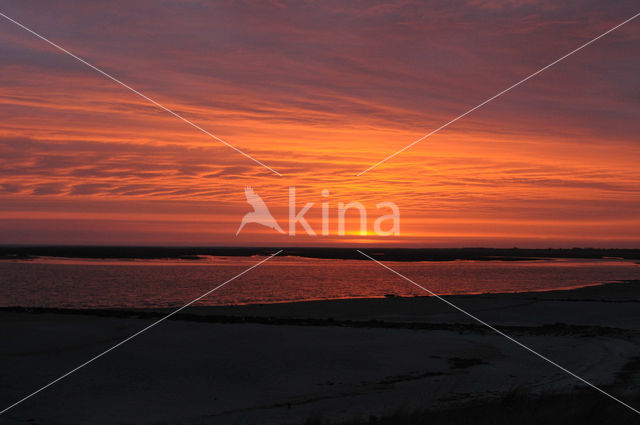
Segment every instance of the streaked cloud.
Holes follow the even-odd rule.
[[[14,214],[0,242],[15,243],[27,230],[45,241],[73,242],[60,231],[62,221],[69,230],[78,222],[73,241],[147,242],[214,243],[291,243],[253,228],[241,240],[231,239],[234,223],[245,213],[244,186],[253,186],[281,216],[286,215],[287,186],[297,186],[301,201],[320,202],[320,190],[331,189],[331,202],[358,200],[373,208],[379,201],[392,200],[399,205],[407,222],[401,244],[533,243],[627,243],[627,238],[639,237],[640,174],[638,170],[640,113],[640,22],[633,22],[362,177],[355,174],[637,12],[633,2],[471,1],[454,5],[445,1],[350,2],[124,2],[117,4],[22,2],[7,5],[3,11],[286,175],[279,178],[7,22],[0,23],[0,214]],[[94,204],[103,205],[98,216],[87,213]],[[89,229],[93,226],[110,229],[109,236]],[[157,211],[146,211],[149,202],[158,205]]]

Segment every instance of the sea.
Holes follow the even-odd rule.
[[[429,296],[428,292],[370,260],[315,259],[289,256],[272,258],[234,279],[239,274],[265,258],[260,256],[246,257],[203,256],[197,259],[146,260],[80,259],[43,257],[26,260],[0,260],[0,306],[69,308],[162,308],[182,306],[225,282],[224,286],[199,301],[197,305],[233,305],[290,302],[333,299]],[[640,265],[635,260],[607,259],[546,259],[522,261],[442,261],[384,262],[387,266],[431,292],[439,295],[524,292],[568,289],[605,283],[640,279]]]

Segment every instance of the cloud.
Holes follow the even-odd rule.
[[[62,183],[44,183],[40,184],[36,184],[33,189],[32,194],[35,195],[52,195],[61,194],[65,192],[66,185]]]
[[[469,1],[455,6],[445,0],[425,2],[275,2],[246,5],[242,2],[138,2],[106,5],[75,1],[60,4],[38,1],[9,4],[5,12],[284,174],[282,179],[16,27],[5,23],[0,32],[0,117],[0,183],[5,209],[25,198],[37,198],[44,212],[49,206],[44,199],[60,199],[83,206],[106,199],[117,203],[180,200],[186,215],[202,201],[244,212],[243,187],[251,184],[270,203],[286,208],[288,186],[295,185],[302,197],[316,198],[323,188],[331,189],[332,199],[359,200],[374,204],[382,199],[397,201],[410,216],[482,213],[495,219],[517,213],[548,224],[550,214],[583,215],[613,221],[637,207],[640,176],[637,170],[640,87],[637,82],[639,26],[631,23],[405,152],[361,179],[354,175],[635,13],[632,1],[600,2]],[[535,200],[552,214],[526,203]]]

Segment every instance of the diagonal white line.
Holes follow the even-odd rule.
[[[282,252],[282,250],[280,250],[264,259],[212,289],[181,307],[175,310],[139,331],[111,347],[57,378],[35,391],[0,411],[1,415],[44,390],[105,355],[115,349],[143,333],[205,297],[241,276],[262,264]]]
[[[1,16],[37,37],[59,50],[63,52],[120,85],[181,120],[205,134],[220,142],[256,163],[267,169],[277,175],[282,176],[281,174],[250,155],[232,145],[224,140],[187,119],[175,112],[152,99],[123,82],[81,58],[29,28],[1,12],[0,13]]]
[[[586,380],[560,365],[515,339],[480,319],[463,309],[412,280],[370,256],[359,250],[355,250],[365,257],[373,261],[400,277],[409,282],[457,310],[502,336],[563,371],[582,382],[638,414],[640,414],[640,411],[631,406]]]
[[[603,33],[549,64],[507,88],[467,111],[441,126],[392,154],[361,172],[356,175],[360,176],[375,168],[427,138],[436,133],[469,114],[511,90],[544,71],[591,44],[615,30],[638,17],[640,13],[638,13],[633,16]]]

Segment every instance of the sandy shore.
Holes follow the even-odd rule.
[[[324,301],[226,307],[193,307],[173,320],[167,321],[34,397],[2,416],[5,424],[120,424],[301,423],[309,417],[343,419],[383,414],[397,408],[444,407],[479,399],[489,399],[519,387],[533,392],[570,391],[582,383],[432,297]],[[640,376],[635,359],[640,353],[640,282],[627,282],[567,291],[515,294],[452,296],[449,300],[588,380],[623,397],[639,392]],[[154,321],[162,311],[70,311],[5,309],[0,312],[1,345],[0,400],[6,406]]]

